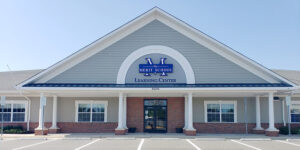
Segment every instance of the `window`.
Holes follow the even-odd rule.
[[[8,100],[5,105],[0,108],[0,121],[2,121],[2,110],[3,112],[3,121],[6,122],[24,122],[26,121],[27,105],[27,101],[16,101]]]
[[[290,112],[291,110],[290,114],[291,112],[291,122],[300,122],[300,102],[292,102],[291,108]]]
[[[205,121],[208,122],[236,122],[236,101],[206,101],[204,102],[205,108]]]
[[[76,101],[76,119],[74,119],[78,122],[106,122],[107,106],[107,101]]]

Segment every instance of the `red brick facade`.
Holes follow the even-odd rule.
[[[182,97],[178,97],[180,98],[173,97],[175,98],[168,98],[167,104],[168,103],[167,107],[168,111],[167,117],[168,131],[170,133],[174,133],[176,132],[176,128],[183,128],[184,126],[184,98]]]
[[[143,104],[144,98],[138,98],[128,97],[127,100],[127,127],[129,128],[134,127],[136,128],[136,132],[143,132],[144,122],[144,102]]]
[[[65,133],[112,133],[114,132],[116,127],[117,127],[117,123],[86,123],[68,122],[58,122],[57,125],[60,129],[60,132]],[[17,126],[22,126],[24,130],[25,129],[27,128],[27,123],[4,123],[4,126],[10,125]],[[38,125],[38,123],[36,122],[31,122],[30,125],[30,131],[33,132]],[[45,122],[45,127],[49,129],[51,126],[51,122],[47,122],[46,124]]]

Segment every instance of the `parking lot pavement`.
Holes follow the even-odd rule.
[[[141,148],[143,150],[169,150],[178,149],[191,150],[195,150],[195,146],[194,148],[190,143],[188,143],[186,139],[163,139],[159,138],[157,139],[145,139],[144,143]]]
[[[289,142],[285,140],[271,140],[273,141],[269,140],[271,141],[240,141],[240,142],[251,146],[256,148],[257,150],[261,149],[262,150],[298,150],[300,149],[300,145],[298,146],[291,144],[293,142]]]
[[[136,150],[138,148],[139,144],[141,141],[141,139],[119,139],[115,138],[117,139],[100,139],[96,142],[95,142],[90,145],[85,146],[87,147],[82,147],[82,150],[97,150],[101,149],[106,150]]]
[[[17,140],[6,140],[0,141],[0,149],[3,150],[10,150],[20,148],[24,148],[28,146],[39,144],[44,144],[42,143],[46,144],[43,142],[48,142],[47,140],[37,139],[27,139],[23,140],[19,139],[21,140],[15,139]]]
[[[200,148],[202,149],[200,150],[252,150],[252,148],[242,145],[238,143],[233,142],[230,140],[199,140],[195,139],[190,141],[192,142]]]
[[[66,150],[73,150],[92,141],[91,139],[58,139],[49,143],[41,144],[27,148],[27,149],[34,150],[57,150],[61,149]]]
[[[49,150],[97,150],[121,150],[166,150],[170,149],[191,150],[300,150],[300,140],[270,140],[249,139],[245,140],[241,139],[196,139],[174,138],[108,138],[100,138],[88,139],[90,138],[81,139],[76,139],[18,139],[0,140],[0,150],[38,150],[42,149]]]

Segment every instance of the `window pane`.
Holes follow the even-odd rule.
[[[291,122],[300,122],[300,114],[291,114]]]
[[[89,104],[79,104],[78,107],[78,112],[90,112],[90,109],[91,105]]]
[[[5,106],[4,107],[0,105],[1,106],[0,113],[2,113],[2,108],[3,110],[3,112],[11,112],[11,104],[5,104]]]
[[[3,121],[8,122],[9,122],[11,118],[11,114],[9,113],[3,113]],[[0,121],[2,121],[2,113],[0,113]]]
[[[25,112],[25,104],[13,104],[13,112]]]
[[[221,105],[222,113],[234,113],[234,104],[223,104]]]
[[[167,105],[167,101],[165,100],[145,100],[144,103],[145,106],[166,106]]]
[[[103,122],[104,120],[104,113],[93,113],[92,116],[92,121],[94,122],[95,121],[99,121]]]
[[[220,112],[220,105],[218,104],[207,104],[207,112]]]
[[[104,112],[104,104],[93,104],[92,112]]]
[[[89,122],[90,120],[90,113],[78,113],[78,121],[81,122]]]
[[[291,113],[296,114],[300,114],[300,104],[292,104],[291,109]]]
[[[25,113],[14,113],[13,116],[13,121],[17,121],[24,122],[25,120]]]
[[[222,114],[222,122],[234,122],[234,114]]]
[[[220,114],[218,113],[214,113],[216,114],[207,114],[207,121],[210,122],[220,122]]]

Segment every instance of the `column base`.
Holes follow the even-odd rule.
[[[185,129],[184,132],[185,135],[188,136],[196,136],[196,130],[189,130]]]
[[[35,129],[35,132],[34,130],[35,135],[48,135],[48,129],[42,129],[44,130],[40,129]]]
[[[265,130],[265,134],[266,136],[270,136],[274,137],[279,136],[279,131],[271,131]]]
[[[60,133],[60,128],[49,128],[48,131],[48,133]]]
[[[115,135],[125,135],[126,133],[126,129],[115,129]]]

